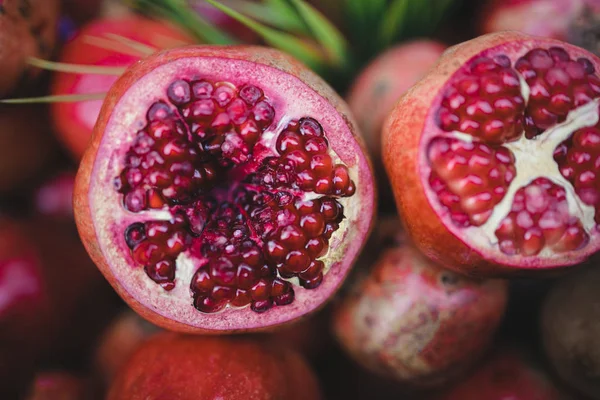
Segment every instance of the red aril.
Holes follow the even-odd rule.
[[[600,101],[600,60],[587,51],[556,40],[532,37],[515,32],[486,35],[447,50],[436,66],[399,101],[384,127],[384,161],[405,226],[417,245],[427,256],[449,268],[471,274],[483,275],[548,270],[580,263],[600,248],[600,149],[599,105]]]
[[[23,89],[31,84],[39,74],[40,70],[31,67],[27,62],[30,57],[46,58],[52,55],[56,42],[57,30],[56,32],[59,9],[59,0],[3,0],[0,4],[0,61],[2,68],[2,74],[0,74],[0,99],[19,89]]]
[[[371,168],[343,101],[319,78],[297,62],[279,52],[261,47],[222,47],[200,46],[165,51],[133,65],[112,87],[103,106],[92,141],[78,172],[75,188],[75,214],[81,236],[91,256],[115,289],[136,311],[161,327],[188,332],[227,332],[264,328],[288,322],[320,307],[342,283],[369,232],[374,211],[374,184]]]
[[[547,376],[528,359],[526,355],[521,354],[516,350],[508,348],[503,348],[498,351],[468,377],[450,389],[444,394],[436,398],[436,400],[523,400],[562,400],[566,399],[552,383]]]
[[[600,53],[600,42],[598,38],[600,17],[600,0],[491,0],[483,9],[480,18],[480,32],[485,33],[514,30],[533,35],[553,38],[566,41],[578,45],[598,54]]]
[[[458,376],[474,364],[488,347],[501,321],[507,303],[507,283],[501,280],[476,280],[463,277],[436,265],[422,255],[407,242],[385,249],[380,248],[380,255],[368,276],[352,288],[335,312],[333,323],[335,334],[343,346],[359,363],[376,373],[413,386],[428,386],[440,384]]]
[[[259,400],[281,399],[292,400],[316,400],[322,398],[316,378],[300,355],[280,345],[263,340],[238,337],[225,338],[179,335],[172,333],[163,333],[155,336],[144,343],[120,371],[109,392],[107,400],[144,400],[152,398],[171,398],[179,400],[196,400],[213,399],[244,400],[248,399]]]
[[[153,20],[140,16],[131,14],[126,16],[98,19],[86,25],[63,47],[60,58],[61,63],[87,65],[101,67],[127,67],[153,51],[179,46],[194,42],[191,38],[166,22]],[[88,144],[102,104],[102,99],[76,102],[55,102],[51,104],[54,124],[59,139],[76,159],[80,159]],[[90,73],[81,74],[60,72],[53,75],[51,91],[53,95],[80,95],[106,93],[119,76]],[[131,41],[130,45],[122,40]]]

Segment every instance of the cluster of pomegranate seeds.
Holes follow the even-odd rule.
[[[496,144],[517,139],[522,133],[523,114],[525,107],[525,102],[522,96],[518,74],[511,67],[511,60],[503,54],[493,58],[481,57],[473,61],[469,66],[469,70],[462,73],[457,82],[448,87],[438,113],[438,124],[446,132],[458,131],[472,135],[491,144]]]
[[[431,169],[429,184],[442,206],[447,210],[454,225],[461,228],[482,227],[492,242],[497,241],[499,250],[506,255],[538,255],[545,249],[557,252],[576,250],[587,244],[589,239],[588,211],[570,205],[569,195],[576,196],[570,201],[595,208],[595,224],[600,224],[600,130],[600,125],[581,128],[587,123],[596,123],[597,119],[586,117],[594,111],[588,105],[600,98],[600,80],[592,63],[586,58],[573,59],[564,48],[554,47],[547,49],[535,48],[514,62],[504,55],[477,57],[456,74],[445,89],[437,114],[436,122],[442,133],[430,140],[426,155]],[[567,117],[576,110],[573,121]],[[556,171],[552,165],[553,161],[559,166]],[[493,214],[499,207],[501,214]]]
[[[501,147],[493,148],[481,142],[467,142],[456,139],[438,137],[431,141],[429,145],[428,155],[433,173],[430,176],[430,185],[437,195],[441,203],[450,210],[453,221],[460,226],[479,226],[487,221],[494,208],[504,197],[510,183],[516,175],[513,155],[505,148]]]
[[[313,191],[319,194],[345,196],[352,196],[356,189],[349,176],[348,170],[345,165],[335,164],[328,152],[328,142],[319,123],[311,118],[303,118],[298,121],[292,121],[278,137],[276,145],[277,152],[283,157],[270,159],[265,170],[259,177],[263,179],[262,183],[273,187],[291,185],[305,191]]]
[[[600,122],[595,127],[585,128],[576,131],[572,137],[558,146],[554,153],[554,159],[558,163],[560,171],[563,177],[570,181],[579,197],[583,203],[595,207],[595,222],[600,225]]]
[[[538,178],[530,184],[520,189],[515,195],[510,212],[502,221],[496,232],[501,250],[506,254],[537,255],[546,245],[558,251],[563,251],[567,249],[577,249],[587,244],[589,237],[582,227],[580,221],[570,215],[565,190],[561,187],[544,178]]]
[[[125,156],[123,172],[115,179],[115,187],[123,196],[123,208],[132,213],[155,209],[171,210],[171,220],[137,222],[125,230],[125,240],[135,261],[143,266],[148,277],[168,291],[176,286],[177,260],[183,252],[198,266],[189,285],[194,306],[201,312],[214,313],[229,305],[235,307],[249,306],[257,312],[292,303],[295,297],[294,287],[288,279],[295,278],[303,288],[313,289],[321,285],[326,264],[320,260],[328,251],[330,238],[344,218],[343,207],[336,198],[354,195],[356,188],[345,165],[333,162],[325,132],[317,120],[309,117],[289,121],[273,142],[270,135],[262,144],[263,133],[274,124],[275,111],[261,89],[252,85],[238,87],[226,82],[176,80],[168,88],[165,101],[156,101],[148,110],[146,127],[140,130]]]
[[[543,49],[533,49],[515,63],[515,69],[523,76],[530,88],[530,92],[527,107],[525,130],[528,139],[542,133],[545,130],[566,119],[567,114],[572,110],[587,103],[600,96],[600,78],[594,75],[595,71],[591,62],[583,57],[573,61],[563,48],[553,47],[547,50]]]
[[[143,223],[134,223],[125,230],[125,239],[128,246],[132,251],[132,255],[136,262],[145,266],[145,270],[148,276],[166,290],[174,289],[175,267],[175,260],[179,254],[189,246],[192,238],[185,230],[187,223],[185,216],[178,214],[169,221],[150,221]]]

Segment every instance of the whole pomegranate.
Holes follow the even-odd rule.
[[[524,355],[511,348],[504,348],[499,350],[467,378],[448,390],[442,395],[436,398],[436,400],[535,400],[567,400],[564,396],[540,370]]]
[[[301,356],[287,348],[267,341],[237,337],[233,338],[225,338],[179,335],[172,333],[161,333],[146,341],[136,352],[120,371],[109,392],[107,400],[143,400],[151,398],[167,398],[175,400],[208,400],[213,399],[242,400],[250,399],[255,400],[285,399],[290,400],[314,400],[322,398],[317,380]]]
[[[533,35],[549,37],[570,42],[594,52],[600,55],[600,1],[596,0],[490,0],[483,9],[480,19],[480,29],[482,33],[488,33],[511,30],[515,30]]]
[[[57,159],[58,147],[53,138],[52,132],[48,129],[49,121],[47,108],[39,105],[4,105],[0,106],[0,193],[15,192],[25,187],[35,179],[53,162]]]
[[[192,39],[181,31],[165,22],[152,20],[138,15],[130,14],[116,18],[109,17],[95,20],[81,28],[73,38],[63,47],[60,57],[61,63],[109,67],[127,67],[153,51],[192,43]],[[93,128],[100,111],[102,100],[89,100],[77,102],[56,102],[51,105],[52,116],[58,138],[77,160],[81,158],[90,140]],[[106,93],[119,76],[93,73],[81,74],[60,72],[53,75],[51,91],[55,95],[80,95]],[[135,46],[130,46],[116,39],[110,39],[116,36],[135,42]]]
[[[562,379],[581,392],[594,399],[600,399],[600,321],[597,316],[600,308],[600,295],[598,291],[600,284],[600,269],[596,263],[558,283],[552,290],[546,299],[543,308],[541,322],[543,343],[548,357],[552,365]]]
[[[376,167],[384,174],[381,158],[381,131],[385,120],[399,98],[427,72],[440,57],[446,47],[441,43],[426,39],[420,39],[398,45],[384,52],[373,61],[358,75],[351,88],[347,98],[351,110],[363,134],[369,152]],[[381,180],[386,179],[382,175]]]
[[[29,57],[47,58],[51,55],[56,43],[56,30],[59,11],[59,0],[3,0],[0,4],[0,61],[2,68],[2,74],[0,74],[0,99],[22,86],[27,85],[39,74],[40,70],[30,67],[27,62]]]
[[[398,206],[408,232],[423,253],[447,267],[466,273],[484,276],[550,270],[580,263],[600,248],[600,146],[599,102],[600,96],[599,59],[587,51],[557,40],[532,37],[516,31],[483,36],[449,49],[429,74],[403,96],[386,122],[383,135],[383,157]]]
[[[382,251],[374,267],[366,279],[359,282],[351,293],[343,301],[334,316],[334,332],[344,348],[359,362],[373,371],[411,385],[434,385],[455,377],[476,361],[490,343],[503,315],[507,300],[507,286],[505,281],[497,280],[479,281],[466,278],[439,267],[423,256],[407,242]]]
[[[93,260],[127,303],[151,322],[168,329],[190,332],[228,332],[265,328],[288,322],[320,307],[342,283],[369,232],[374,211],[374,188],[371,168],[344,103],[320,78],[281,52],[259,47],[229,47],[193,46],[159,53],[133,65],[110,89],[96,125],[92,142],[85,154],[75,183],[75,214],[80,234]]]

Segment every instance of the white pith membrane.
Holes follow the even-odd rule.
[[[516,141],[505,141],[499,144],[490,143],[473,135],[455,130],[450,132],[444,131],[436,123],[432,129],[435,133],[426,137],[427,146],[437,138],[455,139],[465,143],[482,143],[494,150],[501,148],[509,150],[515,160],[513,164],[516,174],[508,186],[500,202],[493,206],[493,210],[484,223],[478,226],[471,224],[465,228],[460,226],[451,219],[450,209],[441,203],[437,193],[433,190],[429,181],[425,183],[430,190],[424,191],[447,228],[475,251],[487,258],[503,264],[534,268],[550,265],[568,265],[580,262],[585,256],[580,255],[572,256],[576,252],[582,253],[582,248],[589,247],[589,251],[583,252],[588,255],[597,250],[599,243],[590,243],[598,240],[600,225],[595,222],[596,212],[594,206],[584,203],[578,195],[572,183],[562,175],[555,157],[555,149],[568,140],[580,129],[596,127],[600,121],[600,98],[596,97],[592,101],[572,109],[567,115],[564,121],[558,123],[532,138],[526,138],[524,126]],[[497,232],[502,222],[509,214],[518,191],[524,189],[528,199],[537,198],[542,207],[544,193],[535,185],[529,185],[539,178],[545,178],[565,190],[569,216],[580,223],[589,240],[578,249],[558,251],[546,245],[536,254],[530,255],[520,253],[510,254],[501,250]],[[511,58],[510,68],[518,74],[520,83],[520,92],[526,108],[530,100],[530,87],[523,76],[515,67],[515,63],[532,49],[526,46],[521,53]],[[427,151],[422,151],[420,164],[428,181],[433,172]],[[457,72],[448,84],[465,79]],[[597,191],[599,186],[600,174],[596,174],[594,182]],[[433,112],[441,107],[441,100],[432,107]],[[486,55],[481,57],[493,57],[494,53]],[[570,54],[573,62],[577,57]],[[439,97],[443,96],[445,85]],[[478,58],[474,57],[466,65]],[[503,55],[501,50],[495,54]],[[578,57],[587,57],[584,53]],[[532,48],[543,48],[541,45]],[[441,178],[446,185],[449,183]],[[597,68],[594,74],[598,75]]]
[[[142,305],[165,317],[188,325],[217,330],[248,329],[272,325],[295,318],[317,307],[338,287],[350,266],[348,260],[354,258],[362,244],[361,237],[368,228],[372,206],[372,188],[362,187],[361,182],[368,170],[368,165],[343,118],[328,101],[297,78],[272,67],[247,61],[205,57],[178,59],[157,68],[133,84],[121,98],[111,114],[94,165],[91,184],[89,193],[90,207],[100,247],[108,265],[125,292]],[[171,221],[173,216],[168,207],[149,209],[134,213],[123,208],[123,196],[114,189],[113,182],[124,168],[124,157],[133,144],[137,132],[147,125],[146,111],[158,101],[168,101],[166,94],[170,83],[180,79],[191,81],[203,79],[213,82],[229,82],[239,89],[248,82],[259,87],[275,110],[274,121],[260,137],[259,143],[272,150],[279,134],[290,122],[313,116],[317,119],[329,141],[328,153],[335,164],[342,164],[347,167],[349,176],[356,186],[356,193],[348,197],[333,196],[343,207],[344,218],[330,238],[328,252],[319,258],[325,264],[323,282],[314,290],[301,287],[297,277],[283,279],[292,284],[296,296],[291,304],[273,307],[259,314],[251,311],[248,306],[234,307],[228,304],[220,311],[205,314],[194,308],[190,282],[203,261],[185,250],[176,257],[175,287],[166,291],[144,273],[144,266],[136,263],[131,257],[131,251],[125,242],[124,233],[129,225],[151,221]],[[315,192],[293,192],[306,200],[324,197]]]

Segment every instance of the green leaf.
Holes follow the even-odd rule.
[[[404,29],[404,25],[407,20],[408,13],[410,6],[410,0],[394,0],[383,17],[382,24],[381,22],[379,35],[380,45],[386,47],[392,43],[397,36],[398,32],[400,32]]]
[[[257,33],[270,45],[288,53],[306,64],[317,71],[322,71],[326,63],[326,60],[322,52],[316,44],[306,40],[302,40],[295,36],[272,28],[258,22],[214,0],[205,0],[205,1],[218,8],[226,14],[243,24]]]
[[[322,46],[330,59],[332,64],[342,68],[349,60],[348,43],[341,33],[332,23],[313,7],[303,0],[289,0],[297,9],[299,14],[303,19],[313,34],[313,36]]]
[[[232,0],[221,3],[257,21],[271,26],[284,31],[305,35],[310,35],[308,28],[296,11],[286,0],[265,0],[261,3],[253,2],[246,0]]]
[[[238,43],[238,41],[229,35],[207,21],[191,8],[185,0],[125,0],[125,3],[131,7],[145,13],[166,18],[170,20],[177,25],[187,30],[202,42],[221,45],[229,45]]]

